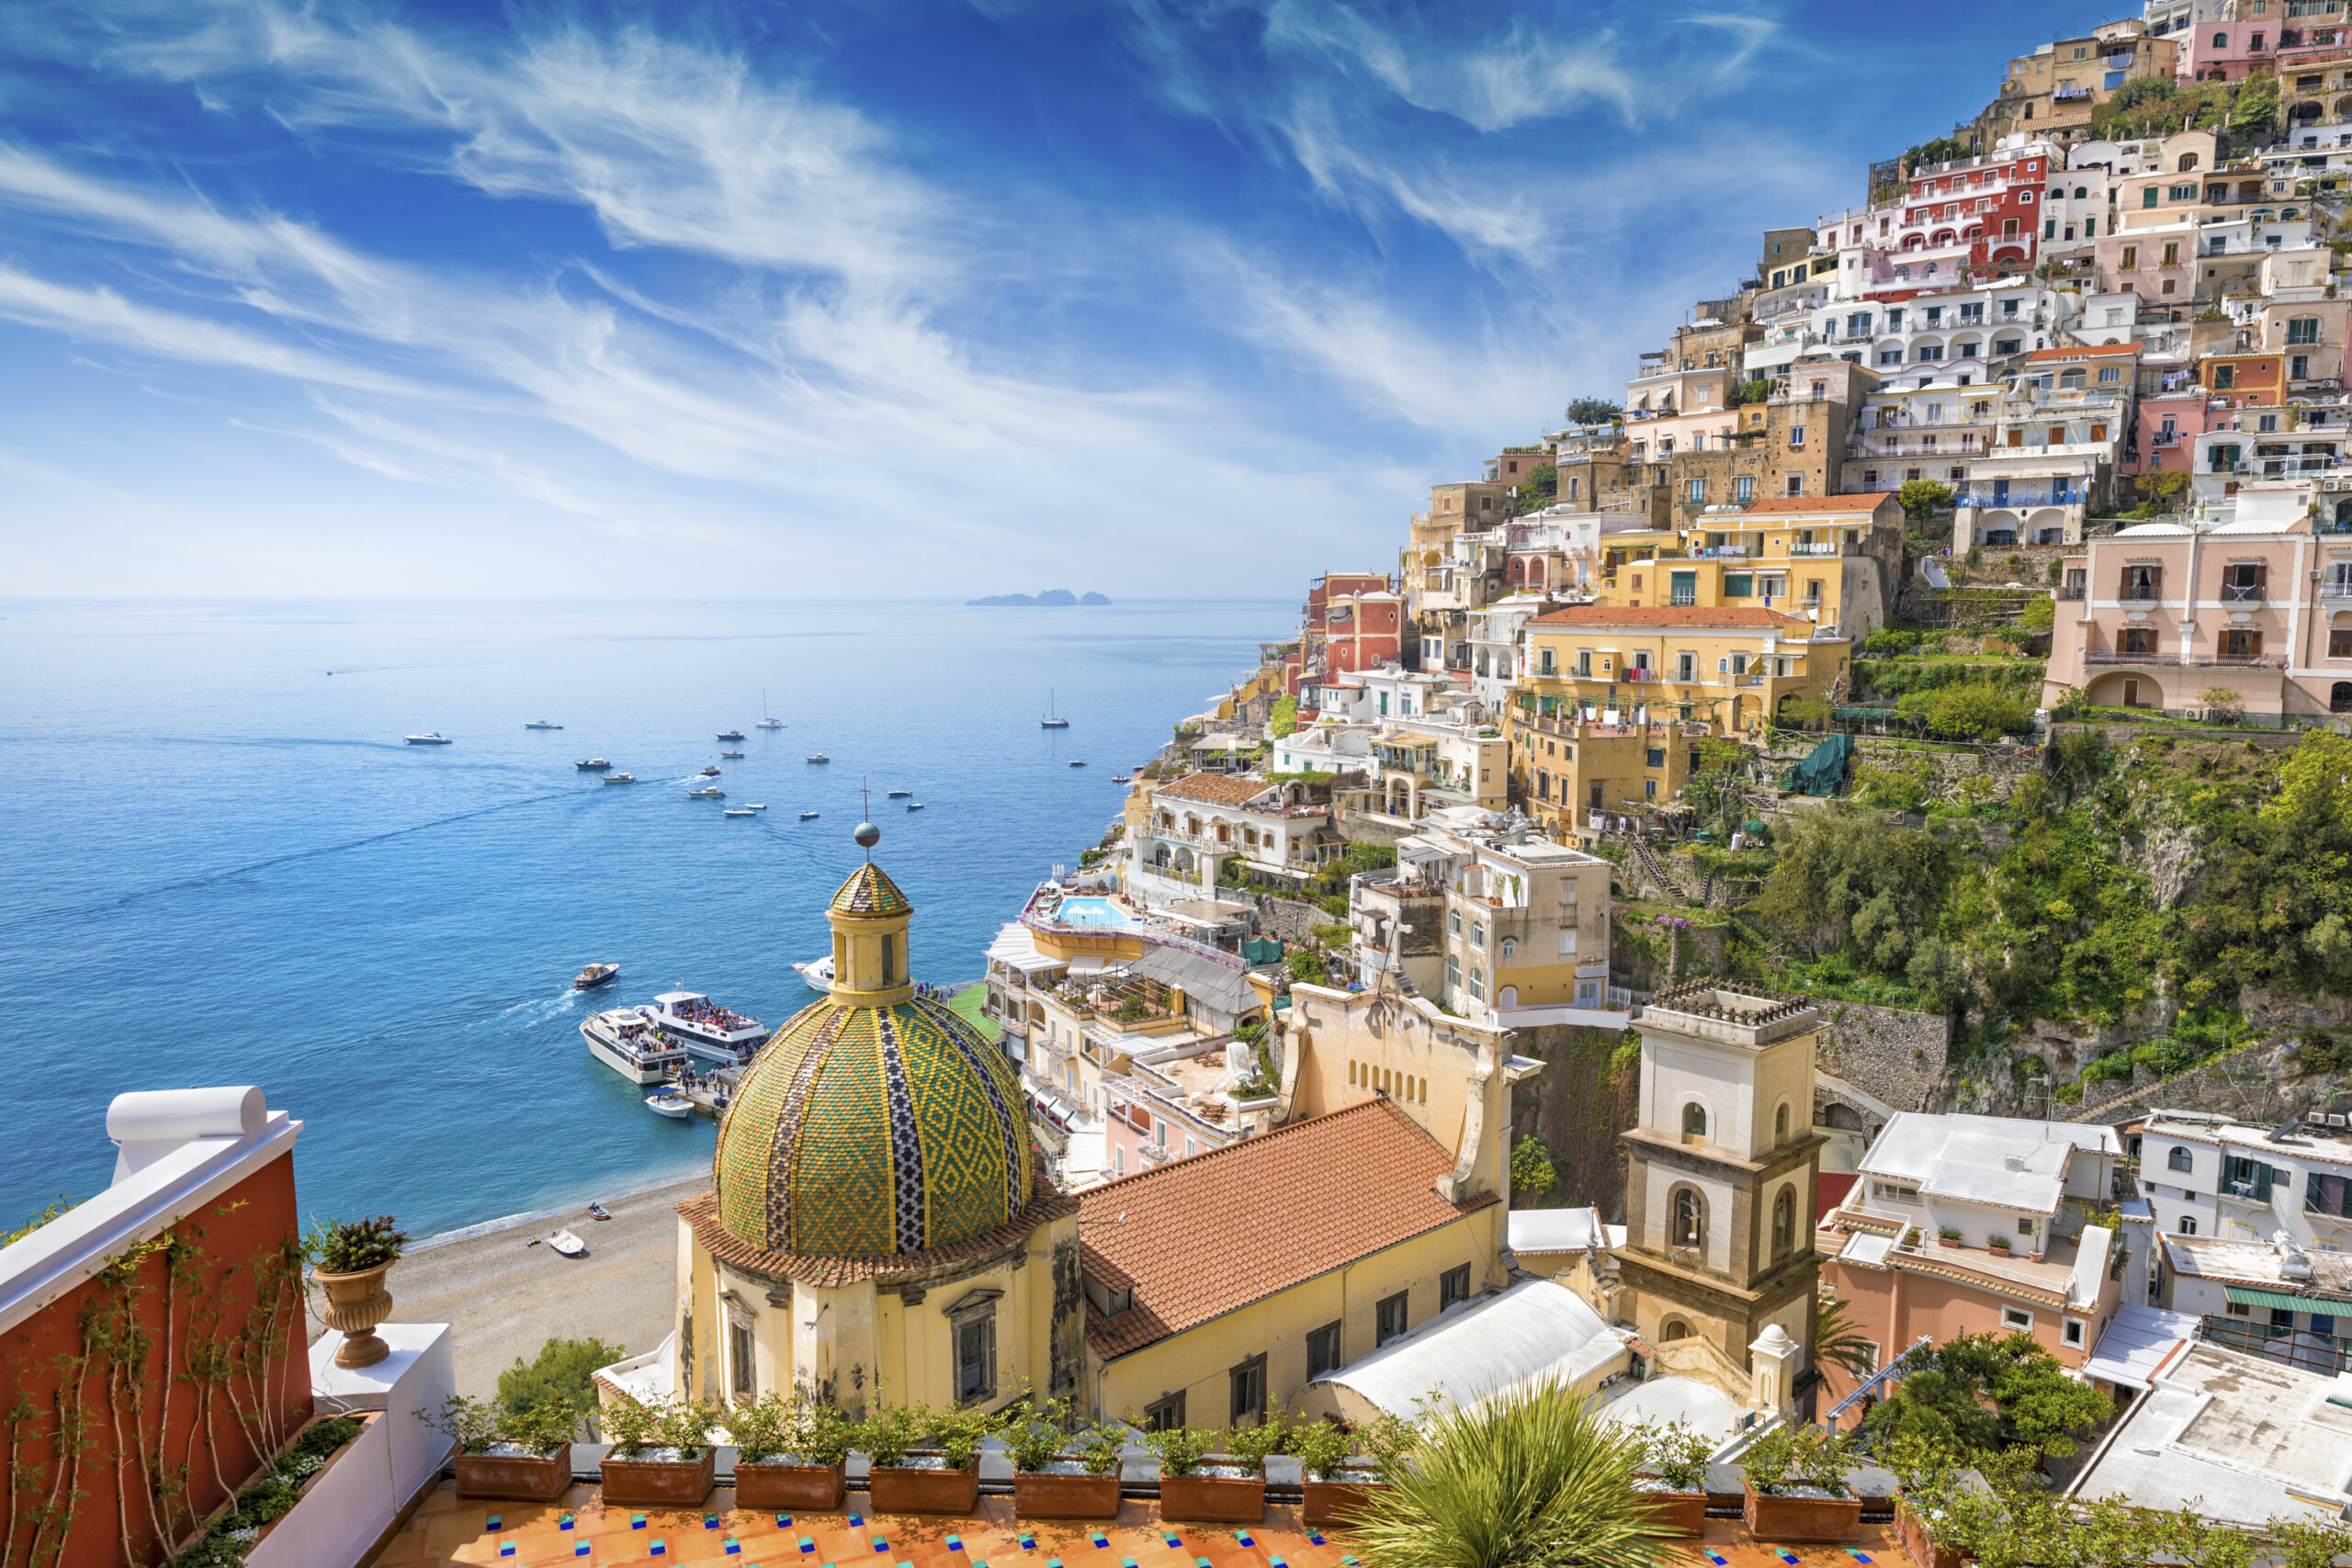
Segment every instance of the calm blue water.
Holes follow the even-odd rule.
[[[1038,879],[1101,836],[1124,792],[1113,783],[1246,668],[1295,612],[1289,604],[1143,604],[1102,609],[971,609],[936,604],[612,604],[0,606],[0,1013],[35,1132],[0,1141],[0,1222],[104,1186],[112,1168],[103,1108],[123,1089],[253,1082],[307,1124],[297,1156],[303,1209],[313,1215],[393,1212],[417,1235],[686,1172],[708,1158],[712,1124],[667,1122],[585,1052],[575,1027],[587,1010],[644,1000],[683,983],[773,1026],[815,998],[786,964],[827,950],[821,905],[855,862],[860,777],[871,780],[882,862],[916,903],[915,972],[938,982],[978,976],[985,946]],[[766,803],[754,820],[683,796],[696,769],[716,761],[730,804]],[[567,982],[589,960],[619,962],[623,978],[584,1000]],[[571,764],[598,753],[644,782],[612,789]],[[720,762],[717,731],[743,728],[745,760]],[[448,748],[405,747],[401,736],[433,729],[455,739]],[[1039,729],[1049,687],[1071,729]],[[756,730],[763,685],[785,731]],[[888,787],[912,788],[923,812],[881,798]]]

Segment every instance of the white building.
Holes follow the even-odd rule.
[[[2123,1149],[2115,1130],[2102,1125],[2043,1122],[1977,1115],[1901,1112],[1890,1121],[1860,1164],[1858,1180],[1841,1208],[1895,1218],[1921,1230],[1923,1240],[1956,1239],[1963,1249],[2005,1247],[2019,1258],[2039,1258],[2059,1233],[2075,1230],[2085,1212],[2112,1202]]]
[[[2352,1237],[2352,1142],[2333,1134],[2280,1131],[2160,1111],[2146,1125],[2141,1137],[2141,1186],[2155,1208],[2159,1229],[2168,1234],[2250,1242],[2266,1240],[2281,1230],[2300,1245],[2321,1251],[2343,1251]]]

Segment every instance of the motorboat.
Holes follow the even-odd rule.
[[[757,815],[756,809],[749,807],[722,808],[722,816],[729,818],[752,818]]]
[[[743,751],[736,750],[728,750],[721,752],[722,760],[741,760],[747,755]]]
[[[1067,729],[1071,722],[1066,717],[1059,716],[1055,713],[1054,694],[1049,688],[1049,701],[1046,715],[1041,718],[1041,728],[1046,729]]]
[[[691,1117],[695,1109],[692,1100],[673,1089],[659,1094],[647,1097],[644,1103],[657,1114],[673,1120],[683,1120]]]
[[[591,963],[581,971],[572,983],[574,989],[587,989],[605,985],[618,976],[619,967],[616,964]]]
[[[552,1250],[567,1258],[583,1258],[588,1250],[584,1242],[573,1233],[567,1229],[560,1230],[547,1238],[548,1244]]]
[[[768,808],[764,803],[748,803],[744,809],[753,812],[763,812]]]
[[[886,792],[886,797],[894,799],[910,797],[912,792],[906,789],[892,789]]]
[[[808,810],[799,813],[799,819],[803,821],[816,819],[820,816],[817,810]]]
[[[597,773],[606,772],[614,766],[605,759],[599,757],[575,762],[576,771]]]
[[[722,790],[714,785],[694,789],[686,792],[688,798],[706,799],[721,799],[725,797]]]
[[[1068,765],[1072,768],[1082,768],[1088,765],[1083,760],[1073,759],[1069,761]]]
[[[585,1212],[589,1218],[594,1221],[608,1221],[613,1217],[608,1210],[600,1202],[593,1201],[587,1205]]]
[[[665,1082],[673,1070],[688,1066],[689,1056],[683,1045],[664,1038],[650,1015],[651,1009],[632,1006],[594,1014],[579,1026],[592,1055],[638,1085],[646,1086]]]
[[[747,739],[744,733],[738,728],[718,733],[716,739],[723,742],[739,742]]]
[[[748,1062],[764,1042],[765,1032],[759,1021],[737,1014],[714,1003],[705,994],[676,991],[657,996],[651,1016],[657,1026],[668,1036],[683,1043],[691,1055],[730,1066]]]
[[[561,730],[564,727],[560,724],[542,719],[542,720],[527,722],[524,727],[526,730]]]
[[[793,967],[811,987],[821,990],[831,988],[834,976],[834,963],[832,955],[829,953],[817,960],[793,964]]]
[[[601,781],[607,785],[631,784],[637,782],[634,775],[625,772],[605,773]]]
[[[1126,774],[1114,774],[1111,781],[1114,783],[1125,784],[1132,782],[1132,775]]]
[[[416,746],[441,746],[452,744],[451,740],[435,731],[420,735],[411,735],[404,737],[406,744]]]
[[[766,694],[763,687],[762,705],[763,717],[757,723],[756,728],[763,730],[779,730],[785,728],[784,722],[775,718],[768,712]]]
[[[716,777],[721,775],[722,770],[715,765],[709,765],[699,771],[699,776],[707,777]]]
[[[925,808],[922,802],[910,802],[905,808],[910,812],[920,811]]]
[[[829,756],[821,752],[808,756],[806,761],[810,763],[828,763],[830,760]]]

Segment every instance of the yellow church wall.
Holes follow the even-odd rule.
[[[1266,1355],[1269,1402],[1288,1409],[1307,1381],[1306,1337],[1336,1319],[1342,1323],[1340,1353],[1342,1365],[1374,1349],[1377,1303],[1404,1289],[1408,1293],[1407,1327],[1422,1324],[1439,1312],[1440,1275],[1466,1263],[1472,1266],[1473,1291],[1485,1284],[1499,1243],[1503,1205],[1498,1203],[1108,1362],[1094,1361],[1091,1403],[1095,1418],[1143,1420],[1145,1409],[1181,1389],[1185,1393],[1187,1425],[1219,1428],[1230,1423],[1230,1370],[1260,1353]]]

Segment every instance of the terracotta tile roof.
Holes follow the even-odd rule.
[[[1756,606],[1613,606],[1597,605],[1570,605],[1534,618],[1528,624],[1534,627],[1570,627],[1640,629],[1681,628],[1761,631],[1812,625],[1803,618]]]
[[[1114,1317],[1088,1303],[1088,1335],[1098,1354],[1114,1359],[1476,1212],[1498,1201],[1487,1193],[1456,1206],[1437,1196],[1432,1184],[1453,1168],[1453,1157],[1393,1103],[1375,1100],[1089,1190],[1079,1196],[1080,1252],[1086,1271],[1112,1291],[1134,1290],[1134,1306]]]
[[[1758,501],[1741,513],[1742,517],[1762,515],[1811,515],[1874,511],[1881,504],[1894,498],[1894,492],[1862,492],[1825,497],[1768,497]]]
[[[1040,1226],[1075,1211],[1078,1201],[1057,1190],[1042,1165],[1036,1167],[1032,1201],[1008,1224],[956,1244],[912,1254],[882,1254],[854,1258],[767,1251],[742,1241],[719,1224],[715,1190],[677,1203],[675,1212],[692,1226],[699,1245],[715,1258],[745,1269],[819,1286],[833,1287],[866,1280],[884,1281],[997,1253],[1024,1239]]]
[[[2138,352],[2137,344],[2104,344],[2100,345],[2081,345],[2048,348],[2031,352],[2024,356],[2027,363],[2089,357],[2132,355]]]
[[[1274,786],[1261,779],[1200,771],[1159,788],[1158,795],[1217,806],[1242,807]]]

